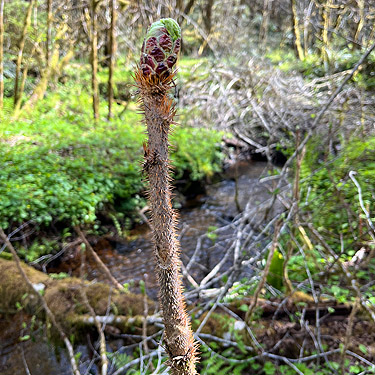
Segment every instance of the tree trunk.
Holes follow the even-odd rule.
[[[184,9],[181,9],[181,11],[183,14],[178,17],[178,20],[181,25],[185,23],[186,22],[186,18],[182,15],[189,16],[195,3],[195,0],[189,0]]]
[[[267,42],[268,34],[268,27],[272,2],[272,0],[264,0],[263,6],[262,21],[259,34],[259,44],[263,46],[265,46]]]
[[[93,113],[95,121],[97,121],[99,117],[99,90],[97,77],[98,67],[98,44],[97,21],[97,8],[99,3],[95,0],[91,0],[91,55],[92,77],[92,86],[93,108]]]
[[[149,181],[149,189],[148,196],[151,214],[153,231],[154,252],[156,261],[156,272],[158,276],[160,291],[159,296],[165,327],[165,345],[169,358],[168,364],[171,368],[171,375],[196,375],[195,365],[196,360],[196,349],[188,315],[185,311],[180,269],[181,263],[179,256],[179,243],[176,232],[177,218],[171,204],[171,194],[168,151],[169,147],[168,140],[170,129],[175,113],[173,102],[169,94],[173,86],[174,74],[171,70],[175,62],[181,43],[180,30],[176,22],[168,21],[174,26],[170,28],[160,20],[151,26],[145,40],[142,50],[141,64],[137,70],[135,76],[147,128],[148,144],[144,146],[145,150],[145,161],[143,167]],[[164,61],[160,61],[161,52],[156,56],[158,63],[152,54],[156,51],[163,51]],[[159,36],[160,44],[154,49],[156,40],[155,36]]]
[[[355,43],[360,46],[362,43],[362,39],[361,32],[365,24],[365,4],[364,0],[357,0],[359,11],[360,19],[358,23],[358,24],[354,38]]]
[[[313,0],[311,0],[308,7],[305,11],[304,18],[304,26],[303,30],[304,40],[304,56],[306,57],[308,56],[309,36],[309,32],[311,16],[314,3]]]
[[[322,42],[321,55],[323,60],[325,71],[328,72],[329,68],[329,62],[328,51],[329,45],[328,32],[330,24],[330,16],[331,10],[332,0],[328,0],[323,6],[323,16],[322,14],[323,19],[322,38]]]
[[[53,18],[52,7],[52,0],[47,0],[47,27],[46,46],[46,65],[48,66],[50,63],[50,48],[52,33],[52,22]]]
[[[302,49],[301,38],[300,28],[297,9],[296,2],[296,0],[290,0],[290,2],[292,13],[292,18],[294,37],[294,41],[297,54],[297,56],[301,62],[304,58],[303,47]]]
[[[207,36],[211,33],[212,25],[212,9],[214,4],[214,0],[207,0],[204,10],[203,19]]]
[[[115,68],[116,50],[116,35],[115,31],[117,18],[117,4],[116,0],[111,0],[111,15],[110,38],[110,62],[109,66],[108,89],[108,120],[112,119],[113,113],[112,115],[113,95],[114,97],[113,90],[113,77]]]
[[[70,48],[64,56],[60,59],[60,47],[59,42],[56,42],[50,52],[50,62],[45,67],[41,73],[41,77],[34,89],[30,97],[20,110],[20,103],[18,102],[15,108],[15,113],[14,115],[16,119],[22,111],[27,111],[31,109],[40,99],[42,99],[48,87],[48,84],[52,79],[61,74],[64,68],[69,61],[73,56],[73,43],[71,43]],[[57,41],[61,39],[65,33],[67,29],[67,25],[63,23],[57,31],[56,36]]]
[[[22,35],[19,42],[19,47],[16,65],[15,87],[14,90],[14,106],[17,107],[19,100],[21,100],[22,93],[19,90],[19,83],[21,67],[23,57],[23,53],[28,30],[31,24],[31,19],[32,11],[35,1],[36,0],[31,0],[28,7],[24,22],[23,28]]]
[[[3,21],[4,7],[4,1],[6,0],[0,0],[0,111],[3,107],[4,87],[4,74],[3,57],[3,53],[4,33],[4,25]]]

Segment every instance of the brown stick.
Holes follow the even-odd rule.
[[[122,285],[115,279],[108,268],[103,262],[92,247],[88,241],[86,237],[82,231],[79,226],[75,226],[74,229],[81,239],[82,241],[85,245],[90,254],[94,259],[97,264],[103,272],[107,277],[108,279],[117,289],[122,290],[124,289]]]
[[[169,85],[159,86],[157,91],[154,95],[150,95],[150,89],[142,83],[138,81],[141,90],[140,94],[143,102],[148,135],[148,147],[146,154],[144,168],[148,176],[150,188],[148,193],[152,220],[153,231],[154,251],[156,259],[156,271],[158,275],[160,290],[159,296],[163,312],[165,327],[165,338],[167,351],[170,357],[170,363],[173,375],[195,374],[195,347],[189,319],[185,311],[180,272],[179,243],[175,232],[176,224],[176,215],[171,205],[171,190],[169,182],[168,141],[168,132],[174,113],[171,100],[167,95]]]

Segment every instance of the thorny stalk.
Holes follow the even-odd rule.
[[[190,325],[190,320],[185,310],[185,303],[182,291],[182,286],[180,270],[179,243],[176,233],[176,214],[172,208],[168,152],[168,137],[175,113],[173,101],[169,95],[173,85],[174,74],[173,68],[176,63],[181,43],[181,31],[177,23],[171,19],[163,19],[152,24],[149,28],[142,47],[142,53],[140,63],[135,73],[135,78],[139,93],[139,99],[147,128],[148,142],[144,145],[145,157],[143,168],[149,182],[149,188],[148,195],[153,233],[154,251],[156,262],[156,271],[160,287],[159,298],[162,309],[165,328],[165,347],[169,357],[168,364],[171,368],[171,375],[196,375],[195,364],[197,360],[195,343]]]

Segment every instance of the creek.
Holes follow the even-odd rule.
[[[222,245],[212,237],[203,235],[215,229],[231,222],[238,213],[235,199],[236,193],[236,186],[235,179],[237,179],[237,202],[242,209],[249,201],[252,206],[260,204],[270,197],[269,189],[259,182],[259,176],[266,176],[267,162],[256,162],[240,161],[228,168],[222,180],[206,186],[206,193],[187,201],[179,211],[179,226],[182,262],[186,265],[197,247],[197,239],[201,237],[200,250],[197,257],[196,262],[190,271],[191,276],[199,283],[203,278],[222,257]],[[33,334],[32,338],[21,342],[19,338],[23,336],[22,321],[28,321],[31,317],[25,317],[20,313],[10,320],[0,315],[0,375],[27,375],[26,365],[29,369],[31,374],[58,375],[70,374],[70,367],[63,350],[54,351],[46,341],[44,329],[41,328]],[[153,299],[157,299],[157,288],[155,274],[153,270],[153,254],[150,228],[145,224],[131,231],[126,242],[116,243],[103,239],[99,240],[95,247],[96,251],[109,268],[114,276],[122,283],[128,283],[131,289],[139,293],[139,282],[144,279],[148,296]],[[75,276],[79,276],[79,259],[77,250],[75,255],[74,251],[56,268],[48,270],[54,272],[66,272]],[[88,260],[86,267],[86,271],[90,280],[106,281],[92,261]],[[90,347],[81,345],[76,349],[82,353],[82,374],[90,361]],[[229,227],[225,233],[220,233],[231,242],[231,231]],[[109,343],[110,350],[113,343]]]

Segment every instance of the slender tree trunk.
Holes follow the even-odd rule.
[[[48,87],[48,83],[62,73],[64,68],[69,61],[73,56],[73,43],[70,43],[70,48],[62,58],[60,58],[60,46],[59,41],[63,36],[67,30],[68,27],[67,24],[61,24],[59,28],[56,33],[56,40],[57,42],[53,44],[53,47],[50,52],[50,61],[48,65],[42,70],[40,79],[34,89],[32,94],[22,108],[20,106],[20,102],[18,102],[15,108],[14,117],[17,118],[21,111],[27,111],[33,108],[34,105],[41,99],[42,99]]]
[[[52,0],[47,0],[47,27],[46,46],[46,65],[49,66],[50,62],[50,49],[52,33],[52,22],[53,18],[52,7]]]
[[[305,13],[304,20],[304,28],[303,32],[304,36],[304,56],[306,57],[308,56],[309,36],[310,23],[313,5],[314,5],[314,1],[312,0],[311,0],[307,9]]]
[[[296,0],[290,0],[290,2],[292,13],[292,19],[294,35],[294,39],[295,47],[297,52],[297,56],[301,62],[304,58],[304,54],[301,42],[301,37],[299,21],[296,3]]]
[[[97,121],[99,117],[99,90],[97,77],[98,67],[98,43],[97,20],[97,10],[98,4],[97,0],[91,0],[91,55],[92,77],[92,86],[93,108],[93,113],[95,121]]]
[[[185,311],[180,269],[181,263],[179,256],[179,243],[176,232],[177,218],[171,204],[171,194],[168,151],[169,147],[168,140],[170,129],[175,113],[173,102],[169,94],[173,86],[174,74],[171,69],[175,63],[180,46],[180,29],[175,21],[170,20],[168,24],[158,21],[151,26],[145,40],[142,50],[142,56],[140,65],[136,72],[135,76],[147,128],[148,144],[144,146],[145,150],[145,161],[143,167],[149,181],[149,190],[148,195],[152,221],[155,260],[160,290],[159,296],[165,327],[165,347],[169,357],[168,363],[171,368],[171,375],[195,375],[196,349],[188,315]],[[163,51],[164,60],[160,61],[160,53],[154,58],[155,51]],[[155,36],[159,36],[158,48],[154,48],[157,42]]]
[[[113,90],[113,77],[115,68],[116,54],[116,35],[115,31],[117,18],[117,4],[116,0],[111,0],[111,16],[110,39],[110,62],[109,66],[108,89],[108,120],[112,118],[113,114],[112,115],[113,95],[114,97]]]
[[[360,19],[358,23],[358,24],[354,38],[355,43],[356,43],[361,46],[362,42],[361,32],[365,24],[365,4],[364,0],[357,0],[357,2],[359,10]]]
[[[326,73],[329,69],[329,62],[328,51],[329,45],[328,32],[330,24],[330,16],[331,10],[332,0],[327,0],[327,1],[323,6],[323,13],[322,17],[323,17],[322,39],[322,44],[321,53]]]
[[[29,66],[29,64],[34,54],[36,48],[35,45],[34,45],[29,58],[24,65],[22,73],[22,77],[19,90],[21,97],[23,93],[25,88],[25,83],[26,83]],[[18,101],[15,107],[14,108],[14,112],[13,117],[15,120],[18,116],[20,111],[21,101]]]
[[[195,0],[189,0],[185,7],[182,9],[181,7],[181,11],[185,16],[189,16],[194,6],[195,2]],[[179,23],[182,25],[186,22],[186,18],[181,15],[178,18]]]
[[[259,37],[259,44],[263,46],[265,46],[267,42],[268,34],[268,29],[270,14],[272,3],[273,0],[264,0],[263,6],[262,23],[260,28]]]
[[[214,4],[214,0],[207,0],[204,10],[203,19],[207,36],[211,33],[212,25],[212,9]]]
[[[21,96],[19,90],[19,84],[21,68],[22,61],[23,57],[23,53],[28,30],[31,24],[31,19],[32,11],[35,1],[36,0],[31,0],[29,4],[25,18],[22,34],[22,35],[19,42],[19,47],[16,65],[15,87],[14,90],[14,106],[17,107],[18,103],[18,102],[21,98]]]
[[[38,101],[42,99],[48,87],[50,80],[62,72],[64,67],[73,56],[73,50],[69,50],[65,56],[61,59],[59,59],[59,48],[57,47],[52,51],[50,65],[43,70],[41,77],[38,83],[35,87],[31,96],[30,97],[21,109],[21,111],[28,111],[33,108]],[[18,105],[15,113],[16,119],[19,114],[19,106]]]
[[[3,107],[4,87],[4,74],[3,57],[3,53],[4,33],[4,24],[3,20],[4,8],[4,1],[6,0],[0,0],[0,111]]]

